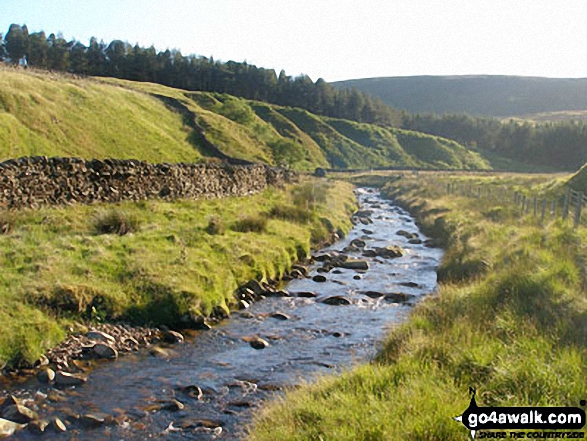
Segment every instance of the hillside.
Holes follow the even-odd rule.
[[[571,177],[567,182],[567,185],[571,188],[576,191],[585,192],[587,191],[587,164],[584,165],[574,174]]]
[[[578,111],[587,109],[587,78],[567,79],[532,77],[478,75],[480,76],[424,76],[372,78],[351,80],[332,83],[334,86],[342,88],[354,87],[361,91],[381,98],[386,104],[415,113],[468,113],[472,115],[498,117],[539,114],[547,112]]]
[[[435,136],[314,115],[304,110],[277,106],[215,93],[185,91],[155,84],[105,78],[82,78],[31,71],[1,69],[0,74],[0,160],[27,155],[76,156],[84,158],[136,158],[154,162],[191,162],[230,157],[241,160],[289,165],[299,170],[311,170],[318,166],[337,168],[406,167],[437,168],[488,168],[487,163],[478,155],[451,141]]]

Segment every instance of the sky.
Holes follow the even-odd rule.
[[[0,33],[6,33],[11,23],[26,24],[30,31],[61,32],[66,39],[75,39],[87,45],[92,35],[107,42],[118,39],[143,46],[154,45],[157,50],[178,49],[185,55],[196,54],[224,61],[241,61],[293,75],[306,74],[315,81],[320,78],[330,81],[372,77],[426,75],[514,75],[556,77],[587,77],[587,3],[581,0],[225,0],[0,0]]]

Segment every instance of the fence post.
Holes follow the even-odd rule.
[[[541,221],[540,219],[541,224],[544,224],[545,215],[547,203],[548,202],[544,199],[542,199],[541,204],[542,205],[541,210]]]
[[[535,196],[533,199],[533,216],[536,217],[537,211],[537,199]]]
[[[565,220],[568,216],[569,210],[569,206],[571,194],[572,189],[568,188],[566,193],[565,196],[563,204],[562,219]]]
[[[556,213],[556,200],[555,198],[552,202],[551,213],[551,220],[554,220]]]
[[[582,205],[583,194],[584,193],[580,192],[576,194],[575,219],[574,217],[574,228],[577,228],[580,222]]]

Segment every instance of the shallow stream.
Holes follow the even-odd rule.
[[[309,277],[290,281],[284,289],[291,293],[315,293],[317,297],[273,297],[256,302],[248,309],[232,314],[231,318],[211,330],[194,333],[186,338],[185,343],[165,348],[166,354],[151,355],[147,349],[112,362],[102,363],[92,371],[86,385],[56,392],[47,387],[39,388],[34,380],[29,386],[33,395],[38,390],[52,398],[40,412],[42,417],[57,416],[66,421],[68,414],[101,414],[109,416],[107,423],[93,428],[91,422],[71,424],[66,433],[44,435],[49,439],[64,440],[227,439],[239,439],[259,406],[287,385],[294,386],[322,375],[343,371],[358,363],[364,363],[374,356],[389,329],[407,319],[414,303],[436,290],[436,269],[442,254],[441,250],[430,247],[407,212],[380,197],[376,190],[358,189],[357,194],[362,210],[371,210],[357,224],[346,238],[321,251],[317,255],[344,250],[355,238],[364,241],[365,246],[353,251],[346,250],[345,255],[366,260],[369,267],[366,271],[334,267],[328,272],[316,272],[323,265],[319,261],[309,267]],[[402,258],[362,257],[365,250],[397,244],[406,251]],[[270,344],[262,350],[255,350],[247,340],[259,336]],[[351,304],[337,305],[322,302],[333,296],[341,296]],[[40,439],[24,429],[13,439]],[[312,276],[325,275],[326,282],[313,281]],[[397,235],[400,230],[419,235],[408,237]]]

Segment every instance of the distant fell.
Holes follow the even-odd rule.
[[[552,112],[587,110],[587,78],[557,78],[483,75],[469,75],[465,76],[418,76],[367,78],[330,83],[339,88],[356,88],[361,91],[379,97],[385,104],[414,113],[466,113],[477,116],[506,117]]]

